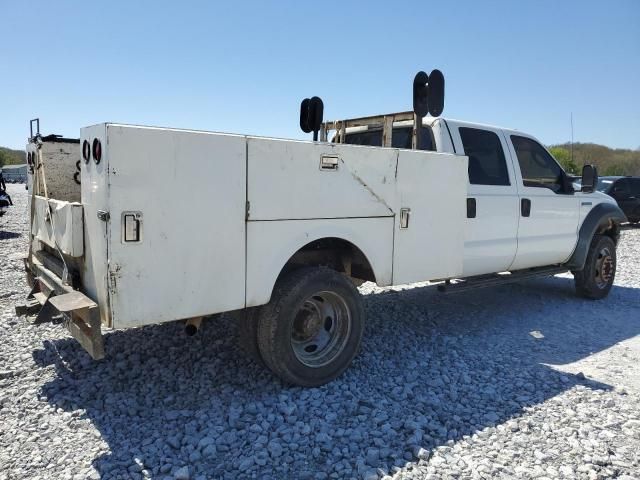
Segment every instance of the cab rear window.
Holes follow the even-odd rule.
[[[345,143],[354,145],[377,146],[382,146],[382,129],[376,129],[346,134]],[[397,127],[393,129],[392,138],[392,148],[412,149],[412,127]],[[431,129],[423,126],[419,131],[418,146],[420,150],[435,151],[435,146]]]

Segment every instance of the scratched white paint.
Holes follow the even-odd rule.
[[[423,190],[418,179],[406,180],[404,198],[397,183],[398,159],[408,155],[428,166],[430,177],[437,172],[452,182],[465,172],[466,158],[428,152],[415,152],[346,145],[334,145],[179,130],[106,124],[81,129],[81,141],[101,140],[104,154],[101,163],[83,163],[82,185],[85,225],[85,264],[82,278],[86,293],[100,304],[104,322],[117,328],[149,324],[227,311],[268,302],[277,276],[288,259],[304,244],[323,237],[341,237],[361,249],[371,264],[379,285],[408,281],[418,274],[422,280],[442,271],[457,272],[461,263],[460,230],[455,225],[461,207],[449,197],[464,197],[464,193],[452,188],[435,214],[429,209],[415,208],[413,236],[405,234],[401,252],[395,253],[399,265],[409,265],[415,257],[423,258],[425,242],[420,239],[433,219],[448,221],[446,226],[429,245],[442,248],[453,247],[447,255],[442,255],[435,268],[420,260],[411,271],[404,267],[394,275],[394,236],[398,235],[397,215],[410,189]],[[134,211],[142,213],[142,240],[139,244],[122,242],[122,212]],[[319,162],[323,154],[339,156],[337,171],[321,171]],[[424,192],[413,200],[435,202],[434,196]],[[110,213],[108,222],[98,219],[99,211]],[[246,223],[247,199],[250,206]]]
[[[106,126],[102,124],[81,129],[81,139],[87,139],[91,144],[97,137],[102,143],[103,147],[102,160],[98,165],[92,158],[89,162],[82,164],[81,185],[81,195],[84,212],[85,242],[85,252],[82,275],[83,291],[99,305],[102,322],[109,326],[113,326],[110,306],[107,270],[108,266],[108,231],[110,227],[110,222],[104,222],[98,218],[98,211],[109,212],[109,179],[107,166],[109,154],[106,144]]]
[[[349,241],[360,249],[371,264],[378,284],[382,286],[392,284],[392,261],[394,217],[375,217],[373,218],[292,220],[286,221],[250,221],[247,225],[247,306],[259,306],[269,301],[275,282],[282,268],[292,255],[303,246],[315,240],[330,237],[340,238]]]
[[[400,150],[398,165],[396,212],[405,207],[410,209],[408,228],[403,229],[396,225],[393,265],[393,284],[400,284],[461,276],[463,269],[464,229],[466,213],[467,157],[418,151]]]
[[[244,307],[245,293],[245,266],[246,138],[241,136],[159,129],[108,124],[106,128],[109,185],[108,208],[110,215],[108,239],[108,278],[113,325],[117,327],[129,327],[221,312]],[[123,211],[137,211],[142,213],[142,241],[138,243],[122,243]]]
[[[248,141],[248,187],[250,206],[250,220],[330,218],[389,216],[395,215],[391,206],[395,193],[395,173],[398,150],[325,143],[302,142],[250,137]],[[320,170],[321,155],[337,155],[339,159],[337,170]]]
[[[59,249],[65,254],[74,257],[81,257],[84,253],[83,248],[84,244],[83,233],[83,211],[81,203],[71,203],[53,199],[48,200],[36,195],[34,213],[34,234],[36,239],[53,248]]]

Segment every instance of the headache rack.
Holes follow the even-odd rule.
[[[412,149],[418,149],[418,132],[422,122],[422,118],[412,111],[407,111],[382,115],[362,117],[350,119],[332,121],[328,121],[321,124],[320,129],[320,141],[324,142],[328,141],[328,132],[335,130],[336,134],[332,141],[335,143],[345,143],[346,137],[347,129],[358,127],[365,127],[369,130],[382,129],[382,147],[391,147],[392,141],[393,123],[410,121],[413,122],[412,135]]]
[[[378,129],[382,131],[382,147],[391,147],[394,122],[413,122],[411,149],[419,149],[419,138],[418,133],[422,123],[422,119],[430,113],[433,117],[440,117],[444,107],[444,75],[437,69],[428,74],[420,70],[413,79],[413,111],[409,111],[342,120],[323,122],[324,104],[321,98],[316,96],[302,100],[300,108],[300,129],[306,133],[313,133],[313,140],[317,141],[320,132],[320,141],[328,142],[328,131],[335,131],[336,135],[331,141],[335,143],[346,143],[347,128],[364,127],[368,130]]]

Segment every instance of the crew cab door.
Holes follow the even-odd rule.
[[[509,155],[508,147],[500,130],[448,121],[457,154],[468,155],[468,178],[464,243],[463,275],[467,276],[498,272],[507,270],[515,258],[517,246],[518,210],[518,194],[514,174],[514,167]]]
[[[510,268],[512,270],[563,263],[570,257],[576,245],[580,210],[580,198],[571,191],[567,191],[564,180],[564,173],[561,167],[539,142],[533,138],[516,132],[505,132],[516,168],[516,182],[520,199],[518,234],[518,244],[516,257]]]

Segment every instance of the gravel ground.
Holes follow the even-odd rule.
[[[180,323],[106,333],[107,360],[94,363],[60,325],[35,326],[15,317],[12,307],[28,293],[19,258],[26,252],[26,193],[22,185],[8,186],[16,205],[0,222],[0,479],[139,479],[272,478],[285,479],[366,478],[427,479],[446,478],[640,478],[640,265],[640,229],[626,229],[622,235],[616,284],[608,298],[597,303],[576,298],[570,275],[443,297],[431,286],[418,284],[403,288],[381,289],[368,284],[362,287],[369,321],[361,355],[341,378],[319,389],[288,388],[246,358],[238,349],[235,324],[225,316],[209,319],[195,338],[184,337]]]

